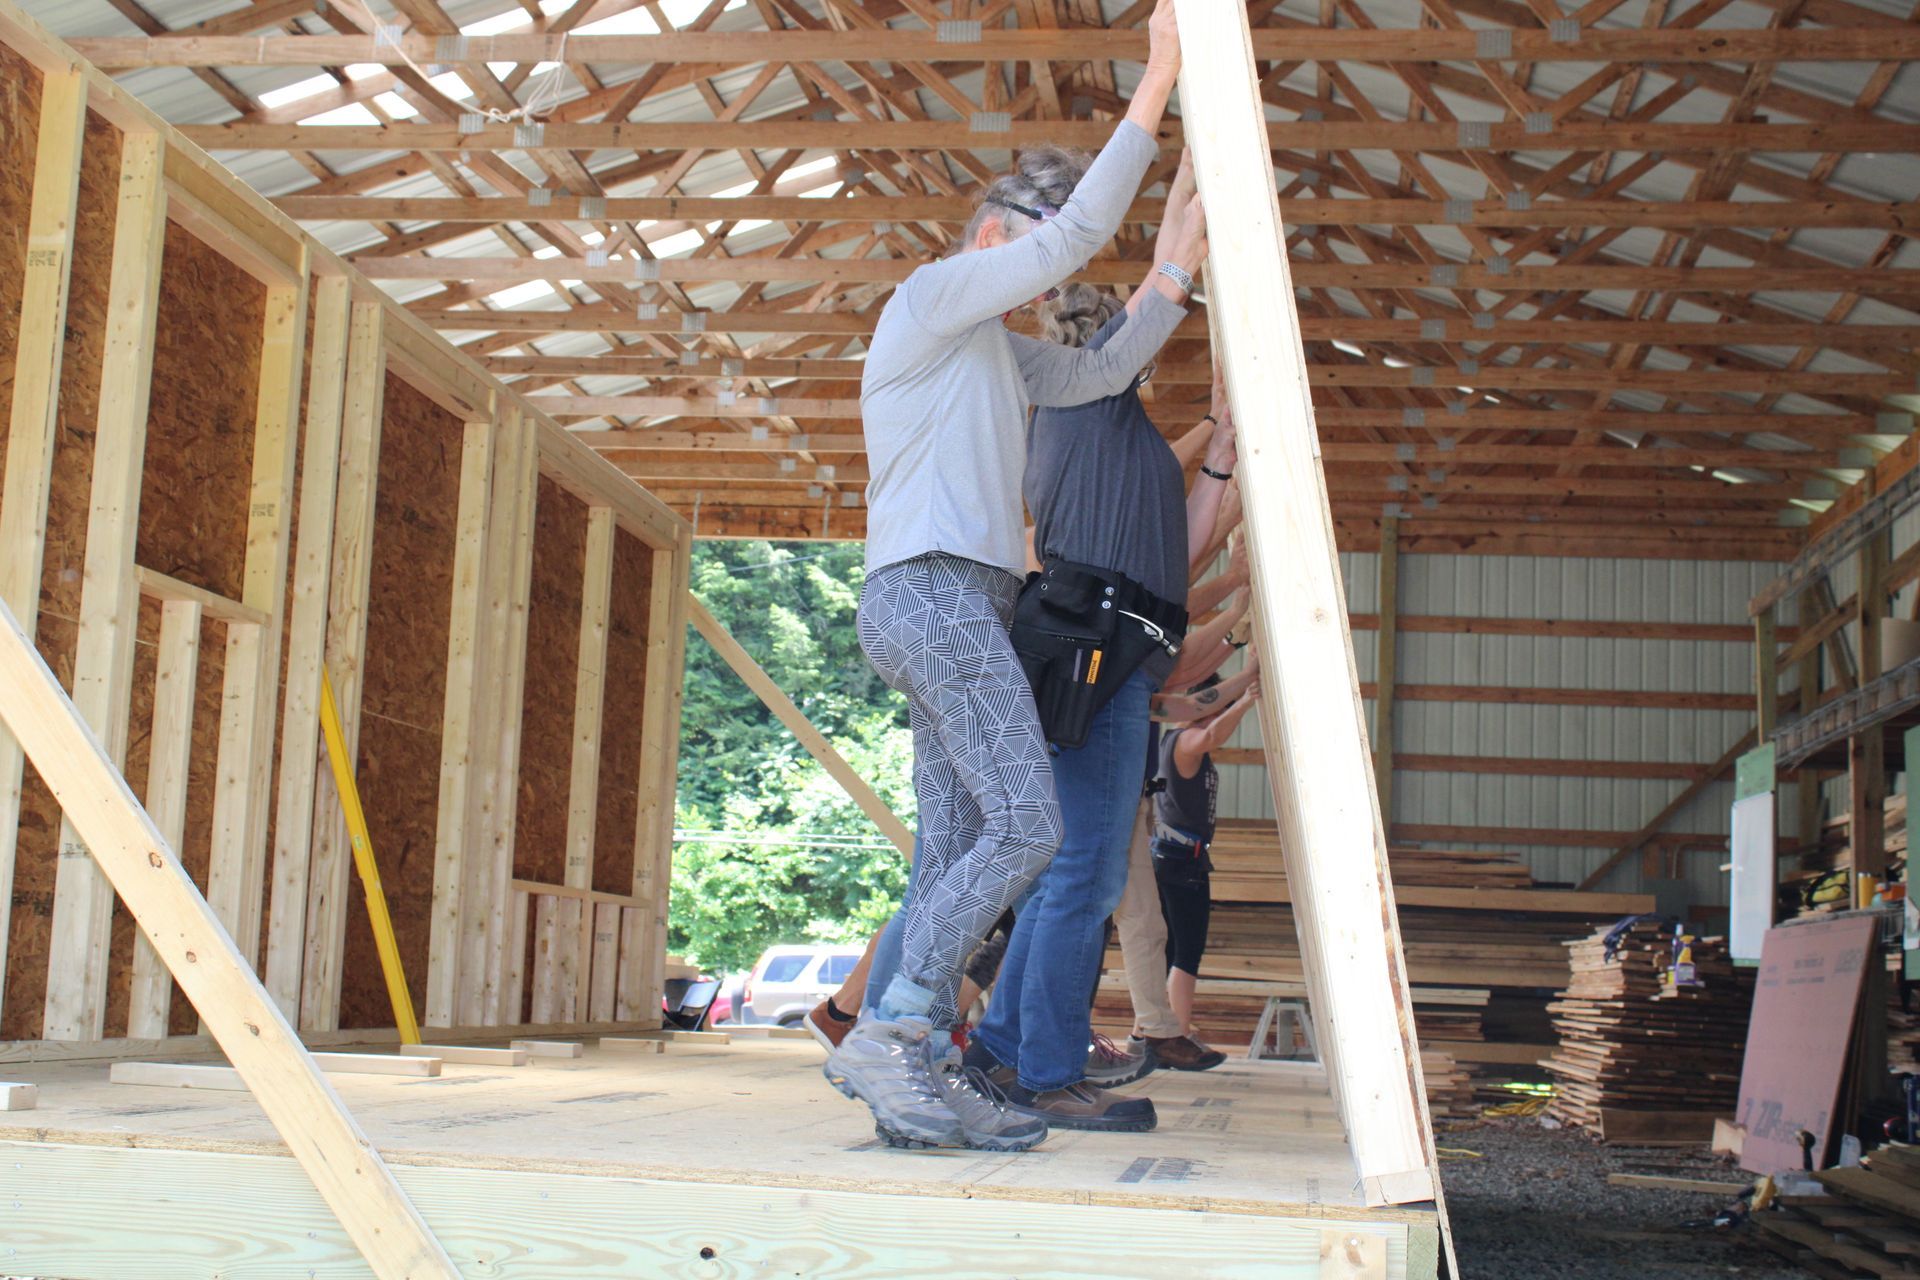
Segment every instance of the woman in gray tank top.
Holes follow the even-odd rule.
[[[955,993],[965,959],[995,920],[1046,866],[1061,838],[1060,812],[1042,730],[1007,628],[1025,564],[1020,490],[1029,404],[1080,404],[1124,388],[1184,316],[1183,298],[1145,298],[1126,338],[1099,351],[1076,351],[1009,333],[1002,318],[1057,288],[1114,235],[1159,148],[1155,135],[1180,66],[1173,0],[1161,0],[1149,21],[1151,54],[1125,119],[1091,167],[1056,147],[1023,154],[1017,171],[990,183],[954,254],[917,269],[888,300],[868,348],[861,409],[869,462],[868,573],[858,617],[862,648],[882,678],[907,696],[914,737],[919,844],[908,899],[876,957],[870,987],[875,999],[824,1066],[829,1082],[869,1105],[884,1140],[905,1147],[966,1146],[995,1151],[1026,1150],[1046,1137],[1045,1122],[1006,1111],[982,1078],[968,1076],[944,1032],[956,1022]]]

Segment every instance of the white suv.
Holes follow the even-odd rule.
[[[782,945],[768,948],[759,958],[745,986],[734,1020],[746,1024],[798,1025],[812,1008],[834,993],[854,969],[863,951],[863,947],[832,945]]]

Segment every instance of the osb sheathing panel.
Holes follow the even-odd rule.
[[[543,477],[538,482],[532,576],[530,584],[527,656],[514,867],[515,877],[547,884],[563,881],[587,520],[586,506]]]
[[[49,510],[48,539],[37,640],[41,652],[63,684],[71,685],[89,495],[89,481],[105,322],[119,150],[119,132],[90,115],[82,162],[73,266]],[[40,1036],[59,828],[58,807],[29,767],[26,772],[14,887],[5,994],[0,1009],[0,1040]],[[10,404],[24,273],[26,233],[38,121],[40,75],[10,50],[0,47],[0,405]],[[8,430],[7,415],[0,413],[0,448]]]
[[[396,377],[387,377],[373,539],[357,778],[406,976],[417,1008],[425,1004],[447,658],[463,425]],[[392,1026],[394,1021],[358,878],[350,880],[340,1024],[344,1027]]]
[[[189,235],[169,226],[164,255],[136,560],[224,594],[239,594],[264,293],[256,283]],[[77,631],[108,290],[119,149],[119,132],[90,116],[82,167],[39,633],[41,650],[62,680],[70,684]],[[0,1015],[0,1038],[37,1037],[45,983],[59,825],[59,810],[29,769],[20,835],[4,1017]],[[8,51],[0,50],[0,230],[5,246],[0,263],[0,396],[10,397],[37,116],[38,78]],[[204,631],[183,862],[204,887],[209,851],[225,629],[209,623]],[[149,747],[158,609],[144,606],[137,635],[125,770],[137,793],[144,793]],[[116,906],[109,970],[106,1034],[124,1034],[132,952],[133,921]],[[191,1010],[176,1007],[174,1029],[192,1030]]]
[[[259,282],[177,225],[166,230],[136,557],[138,563],[236,600],[243,594],[247,516],[266,294]],[[226,627],[203,623],[181,859],[204,892],[211,854]],[[116,902],[113,950],[110,958],[107,1035],[124,1034],[133,953],[131,916]],[[159,610],[150,605],[142,610],[143,654],[133,688],[131,731],[150,738],[154,670],[152,645],[158,638]],[[198,1022],[189,1004],[176,995],[170,1018],[172,1030],[189,1034]],[[129,759],[127,775],[138,794],[144,795],[147,767]]]
[[[616,536],[612,584],[593,878],[594,887],[602,892],[631,893],[645,679],[647,627],[651,588],[652,550],[624,530]]]

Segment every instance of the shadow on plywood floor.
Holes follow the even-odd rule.
[[[1748,1177],[1704,1148],[1633,1148],[1606,1146],[1580,1131],[1543,1129],[1535,1118],[1500,1118],[1439,1134],[1441,1147],[1476,1152],[1478,1157],[1442,1155],[1442,1173],[1463,1280],[1696,1280],[1709,1276],[1739,1276],[1754,1280],[1805,1280],[1808,1274],[1754,1243],[1752,1229],[1689,1228],[1680,1224],[1711,1217],[1725,1202],[1711,1195],[1609,1185],[1609,1173],[1637,1173],[1732,1182]]]

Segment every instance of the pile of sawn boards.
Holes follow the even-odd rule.
[[[1825,1194],[1814,1196],[1784,1196],[1772,1208],[1752,1216],[1762,1243],[1821,1277],[1920,1277],[1920,1147],[1889,1143],[1867,1156],[1867,1167],[1835,1169],[1815,1174]]]
[[[1612,960],[1605,957],[1605,929],[1568,945],[1573,978],[1559,999],[1548,1006],[1560,1042],[1546,1065],[1558,1089],[1549,1113],[1565,1123],[1599,1129],[1602,1109],[1732,1114],[1737,1100],[1752,993],[1752,971],[1733,967],[1722,938],[1699,939],[1691,950],[1699,987],[1662,991],[1661,974],[1672,956],[1672,934],[1657,921],[1640,921],[1624,935]]]

